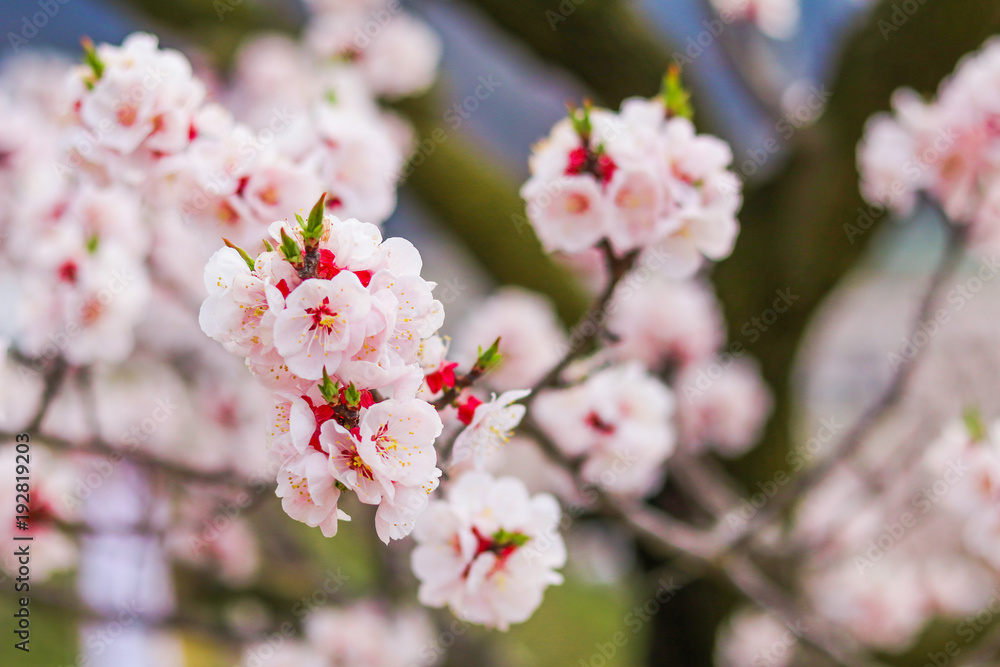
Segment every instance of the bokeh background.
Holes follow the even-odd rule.
[[[943,241],[937,227],[926,221],[882,221],[855,238],[843,229],[861,219],[855,151],[866,117],[888,107],[891,91],[905,85],[929,94],[962,56],[1000,29],[1000,4],[993,0],[925,0],[921,1],[803,0],[799,31],[781,42],[740,27],[706,39],[712,8],[698,0],[415,0],[402,3],[435,28],[445,44],[441,75],[431,92],[398,104],[422,138],[441,127],[446,137],[409,169],[397,211],[386,225],[387,235],[405,235],[422,250],[428,279],[459,286],[447,311],[457,314],[499,284],[519,284],[551,296],[567,323],[582,313],[586,300],[570,275],[543,255],[533,236],[515,224],[524,207],[516,192],[526,176],[529,149],[565,111],[565,101],[589,97],[611,107],[630,95],[653,95],[669,62],[681,53],[699,127],[731,142],[746,189],[741,235],[733,256],[718,266],[714,277],[733,341],[742,341],[758,360],[777,401],[763,444],[727,468],[750,488],[779,465],[792,442],[810,432],[813,415],[852,416],[881,390],[890,375],[883,358],[904,330],[910,307]],[[635,605],[644,603],[663,575],[621,536],[596,528],[581,538],[593,541],[569,566],[567,585],[551,588],[533,620],[502,635],[473,630],[457,638],[448,665],[587,665],[595,654],[595,641],[621,631]],[[262,30],[297,31],[305,12],[294,0],[107,0],[69,0],[29,44],[78,54],[80,35],[117,44],[134,29],[150,30],[223,76],[242,38]],[[226,614],[254,613],[247,596],[284,606],[312,592],[327,566],[346,575],[346,591],[392,585],[375,579],[376,547],[355,521],[332,541],[298,524],[282,527],[295,540],[265,544],[261,581],[253,591],[215,589],[181,578],[178,593],[193,624],[181,648],[189,666],[234,664],[234,648],[212,637],[211,626],[221,620],[205,614],[198,601],[227,599]],[[735,600],[724,586],[701,580],[685,586],[640,633],[606,660],[607,665],[709,665],[716,626]],[[77,625],[83,612],[62,600],[33,599],[32,654],[15,656],[7,639],[0,647],[0,665],[78,665]],[[953,396],[990,394],[975,383],[999,356],[986,347],[967,364],[939,364],[953,383],[942,385]],[[799,296],[794,308],[751,343],[742,326],[768,307],[781,288]],[[968,332],[997,312],[991,296],[940,346],[945,359],[948,347],[968,350]],[[456,127],[448,110],[471,95],[483,76],[500,84]],[[4,0],[0,8],[4,36],[37,8],[29,0]],[[886,24],[903,3],[916,8],[896,30],[887,30]],[[276,502],[260,509],[261,522],[287,522]],[[929,431],[936,425],[923,403],[899,419],[925,419]],[[0,590],[0,616],[8,618],[14,602],[7,587]],[[927,651],[918,646],[897,663],[918,665]],[[669,506],[672,499],[669,483],[659,501]],[[9,56],[11,45],[3,38],[0,53]]]

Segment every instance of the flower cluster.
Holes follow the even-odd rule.
[[[399,3],[387,3],[382,0],[364,0],[357,2],[332,2],[328,0],[310,0],[307,4],[314,13],[307,27],[305,38],[306,45],[316,58],[355,71],[375,96],[390,98],[413,95],[429,87],[435,77],[442,50],[439,39],[424,23],[402,9]]]
[[[694,272],[705,258],[722,259],[731,252],[739,227],[735,215],[741,203],[739,179],[728,169],[733,157],[729,145],[715,137],[697,134],[686,114],[686,97],[678,100],[676,74],[668,76],[664,94],[657,99],[626,99],[618,113],[586,105],[555,125],[548,138],[536,145],[530,163],[532,175],[521,189],[530,219],[545,249],[576,254],[606,240],[619,256],[654,245],[670,253],[673,272],[686,276]]]
[[[627,363],[596,372],[578,385],[541,394],[535,402],[535,419],[568,457],[585,457],[581,472],[584,480],[615,493],[634,495],[644,495],[658,488],[663,476],[663,464],[675,448],[675,435],[671,420],[674,409],[674,395],[663,383],[649,375],[639,363]]]
[[[233,353],[246,357],[249,368],[273,393],[278,403],[274,413],[271,452],[280,464],[278,493],[288,514],[333,536],[343,513],[337,505],[342,490],[351,490],[365,503],[379,506],[376,522],[378,536],[385,542],[407,536],[440,476],[434,444],[444,425],[434,407],[415,396],[424,378],[418,355],[421,343],[436,333],[445,318],[440,303],[432,297],[433,284],[420,277],[421,261],[418,251],[402,238],[383,240],[376,226],[325,215],[325,194],[299,226],[277,221],[269,229],[277,247],[252,258],[234,246],[219,250],[204,269],[208,293],[199,318],[203,330]]]
[[[804,582],[810,598],[819,612],[848,630],[857,640],[875,649],[899,653],[911,647],[932,618],[960,619],[989,605],[1000,564],[996,556],[1000,521],[996,510],[1000,477],[1000,423],[987,428],[972,411],[966,419],[948,424],[920,456],[900,466],[898,452],[889,459],[891,468],[878,492],[872,488],[871,476],[842,464],[803,500],[797,514],[792,537],[803,553],[808,553]]]
[[[547,494],[531,496],[522,482],[514,478],[493,478],[483,473],[468,472],[449,485],[447,500],[432,501],[414,533],[417,545],[412,554],[412,568],[421,583],[418,595],[421,603],[434,607],[448,606],[460,619],[504,630],[511,624],[527,620],[541,602],[545,587],[562,582],[562,577],[554,570],[565,565],[566,550],[558,529],[560,510],[556,500]]]
[[[1000,163],[997,158],[1000,134],[997,118],[1000,108],[995,82],[1000,74],[1000,40],[990,40],[982,49],[961,62],[952,76],[942,82],[933,101],[924,101],[914,90],[902,89],[893,94],[893,114],[879,114],[870,119],[858,151],[862,193],[873,204],[885,207],[901,215],[909,215],[922,192],[936,201],[950,220],[967,228],[970,242],[981,249],[995,249],[1000,241]]]

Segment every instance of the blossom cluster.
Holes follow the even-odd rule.
[[[679,446],[694,455],[710,447],[728,456],[739,455],[755,442],[770,408],[770,397],[752,361],[723,356],[724,326],[720,308],[706,280],[692,274],[702,263],[702,255],[720,258],[730,252],[738,230],[739,182],[726,168],[732,158],[728,146],[717,138],[695,134],[676,72],[669,73],[659,98],[626,100],[619,115],[587,105],[571,111],[534,150],[531,177],[521,190],[537,234],[548,250],[572,253],[571,264],[598,293],[612,280],[619,280],[601,314],[566,334],[549,302],[523,290],[505,287],[474,309],[459,330],[457,359],[474,360],[469,341],[498,338],[502,361],[483,382],[504,393],[492,402],[493,432],[507,432],[524,417],[516,411],[517,388],[536,385],[566,354],[575,354],[579,359],[532,398],[532,418],[537,429],[568,460],[578,462],[581,481],[615,494],[645,496],[661,488],[667,461]],[[470,450],[482,454],[471,459],[476,469],[508,472],[574,502],[582,501],[573,486],[553,464],[523,455],[513,459],[494,447],[465,448],[467,436],[456,442],[456,463]],[[602,350],[575,350],[588,326],[608,330]],[[623,276],[613,276],[603,265],[611,258],[633,258]]]
[[[330,193],[329,209],[381,223],[394,210],[398,172],[410,148],[410,131],[402,119],[381,109],[379,97],[412,94],[431,84],[440,47],[429,31],[408,16],[393,16],[401,26],[374,57],[333,60],[311,55],[312,47],[285,39],[288,49],[311,59],[310,65],[281,72],[301,74],[299,97],[253,96],[272,70],[265,59],[252,60],[253,44],[240,51],[239,75],[226,85],[147,33],[133,33],[120,45],[84,43],[82,65],[32,53],[9,60],[0,75],[0,106],[6,121],[0,134],[0,426],[11,433],[37,422],[39,434],[76,446],[98,442],[111,448],[106,456],[61,455],[69,472],[56,476],[58,493],[39,489],[47,509],[37,514],[37,537],[52,555],[51,566],[38,561],[38,577],[77,564],[74,541],[60,528],[132,467],[126,459],[132,451],[214,476],[226,472],[255,482],[273,465],[260,442],[273,401],[267,388],[245,381],[246,368],[198,331],[196,312],[204,291],[201,275],[221,235],[263,249],[268,224],[324,191]],[[226,516],[223,509],[240,501],[219,490],[207,495],[194,483],[184,500],[162,508],[171,521],[166,543],[170,556],[219,573],[228,581],[247,581],[256,571],[256,538],[245,519]],[[387,246],[383,263],[397,267],[402,291],[413,279],[399,266],[409,259]],[[362,374],[379,365],[356,357],[352,373]],[[383,295],[370,310],[395,319]],[[402,327],[394,343],[404,355],[409,348]],[[429,54],[418,68],[411,52],[414,47]],[[43,396],[46,381],[54,383],[52,396]],[[309,25],[320,21],[318,7]]]
[[[953,422],[917,457],[900,466],[898,453],[890,458],[891,473],[878,475],[882,489],[873,487],[872,470],[861,471],[842,464],[802,500],[790,535],[793,547],[808,555],[803,566],[803,582],[809,599],[819,613],[849,631],[856,640],[875,650],[897,653],[910,649],[934,618],[963,619],[989,606],[1000,567],[997,557],[998,514],[996,510],[1000,477],[1000,423],[986,427],[973,412],[966,419]],[[769,649],[788,629],[773,619],[740,612],[733,617],[730,628],[720,636],[720,651],[729,655],[752,655]],[[780,656],[780,664],[791,664],[794,640]],[[753,664],[729,658],[723,664]]]
[[[454,363],[445,360],[446,344],[436,335],[445,317],[440,303],[431,296],[434,285],[421,278],[421,255],[407,240],[383,238],[376,226],[325,214],[325,195],[297,226],[280,220],[269,227],[274,244],[254,258],[235,246],[219,249],[204,269],[207,294],[199,317],[203,331],[233,353],[245,357],[249,369],[274,395],[269,452],[278,465],[277,493],[287,514],[334,537],[339,521],[349,518],[339,506],[343,492],[352,492],[361,503],[377,506],[375,529],[383,543],[408,536],[417,525],[419,544],[447,530],[462,531],[442,537],[443,549],[454,557],[435,560],[433,569],[415,555],[413,569],[427,592],[448,583],[449,596],[425,594],[421,599],[437,607],[448,602],[461,618],[502,628],[527,619],[540,603],[544,587],[562,580],[553,570],[566,560],[562,540],[553,530],[560,516],[558,503],[549,496],[530,497],[517,480],[494,480],[486,473],[468,473],[450,485],[448,500],[428,501],[441,476],[435,444],[445,425],[432,399],[454,391],[452,402],[439,406],[465,428],[455,436],[453,468],[467,458],[477,467],[507,441],[526,410],[515,402],[530,392],[515,389],[484,403],[473,396],[461,401]],[[495,347],[479,352],[472,372],[486,372],[494,361]],[[441,519],[449,514],[468,518],[462,526]]]
[[[421,261],[418,251],[402,238],[384,240],[375,225],[324,215],[325,194],[300,226],[276,221],[269,229],[277,249],[265,251],[252,260],[244,251],[229,246],[215,253],[204,270],[207,294],[199,319],[203,330],[233,353],[246,357],[248,366],[275,396],[271,452],[279,461],[278,492],[289,515],[334,536],[339,518],[347,518],[337,506],[342,490],[354,491],[362,502],[379,506],[375,526],[384,542],[406,536],[440,478],[434,443],[444,427],[435,408],[415,395],[424,377],[417,357],[422,342],[437,332],[445,317],[440,303],[432,297],[433,285],[420,277]]]
[[[540,604],[545,587],[562,582],[562,577],[556,570],[566,563],[566,549],[558,531],[561,512],[556,499],[547,494],[530,495],[523,482],[513,477],[494,478],[482,472],[467,472],[449,486],[447,501],[433,501],[414,534],[418,546],[412,553],[412,568],[421,583],[418,595],[421,603],[434,607],[447,605],[460,619],[504,630],[511,624],[526,621]]]
[[[546,250],[578,253],[606,240],[618,255],[654,246],[668,253],[672,270],[681,276],[691,275],[706,257],[718,260],[730,254],[738,232],[736,213],[741,203],[739,179],[728,168],[734,158],[728,144],[712,136],[697,134],[691,121],[677,110],[671,83],[662,97],[651,99],[628,98],[617,113],[587,104],[556,124],[547,138],[536,145],[530,160],[532,176],[521,189],[533,227]]]
[[[1000,40],[990,40],[977,52],[966,57],[951,76],[943,81],[933,99],[925,102],[915,91],[900,88],[892,98],[893,113],[875,115],[869,121],[858,151],[862,193],[868,201],[902,215],[910,214],[922,193],[934,200],[952,222],[965,228],[972,245],[983,251],[995,249],[1000,238],[1000,164],[996,158],[1000,135],[996,119],[1000,109],[995,82],[1000,74]]]

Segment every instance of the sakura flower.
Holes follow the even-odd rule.
[[[674,408],[674,398],[669,389],[646,372],[640,364],[634,362],[596,372],[583,382],[564,389],[544,391],[534,402],[534,415],[539,424],[568,457],[585,459],[580,473],[585,480],[615,493],[641,495],[651,492],[663,478],[662,465],[674,450],[675,436],[670,421]]]
[[[734,613],[720,630],[716,641],[715,664],[721,667],[752,667],[765,664],[774,667],[784,667],[792,662],[799,639],[797,634],[803,631],[793,626],[787,627],[768,613],[750,608],[745,608]]]
[[[433,446],[443,427],[440,417],[432,405],[420,400],[401,401],[390,399],[376,404],[364,411],[361,418],[359,454],[379,480],[395,482],[404,485],[418,485],[432,475],[436,462],[436,452]],[[389,486],[386,490],[390,496],[394,490]]]
[[[685,395],[678,405],[678,420],[683,443],[696,450],[708,446],[727,456],[737,456],[754,443],[771,408],[771,398],[754,363],[739,360],[718,373],[722,375],[714,379],[702,369],[688,369],[678,378],[677,385]],[[705,388],[699,381],[707,383]]]
[[[382,542],[405,537],[412,531],[415,519],[426,507],[429,495],[437,486],[441,472],[436,466],[436,453],[433,444],[443,427],[437,411],[428,403],[415,399],[407,401],[388,399],[361,411],[359,428],[351,433],[332,420],[324,423],[320,429],[319,442],[322,449],[330,452],[331,470],[340,484],[356,493],[363,503],[380,506],[376,514],[376,531]]]
[[[371,309],[371,297],[354,273],[342,272],[328,280],[308,279],[297,287],[286,299],[286,308],[276,315],[274,326],[274,345],[293,373],[307,379],[319,380],[325,370],[332,375],[336,374],[342,360],[360,349],[364,341],[365,321]]]
[[[510,440],[513,430],[522,420],[526,412],[526,406],[516,403],[530,394],[532,390],[511,390],[493,398],[490,402],[478,405],[468,425],[456,438],[452,458],[452,466],[471,458],[473,466],[478,470],[482,470],[486,465],[488,460],[496,454],[500,447]]]
[[[849,562],[817,575],[808,582],[810,593],[819,611],[831,620],[842,625],[859,641],[874,648],[895,652],[904,650],[911,645],[927,619],[926,609],[927,593],[919,583],[919,573],[914,563],[889,555],[875,569],[859,577],[856,566]]]
[[[998,175],[995,81],[1000,71],[1000,42],[991,38],[980,51],[964,58],[953,74],[941,83],[934,98],[927,102],[912,90],[901,89],[892,96],[893,113],[876,115],[869,120],[864,137],[858,147],[858,160],[862,179],[861,190],[870,202],[901,215],[910,214],[921,192],[932,198],[952,222],[965,228],[971,246],[981,252],[995,250],[1000,236],[996,203]]]
[[[373,37],[362,30],[371,17],[367,11],[355,11],[342,6],[333,11],[319,13],[310,21],[306,36],[307,45],[318,55],[328,60],[339,59],[344,65],[356,68],[375,95],[393,98],[414,94],[426,88],[433,82],[441,52],[440,40],[426,25],[408,13],[399,13],[379,29]]]
[[[81,126],[99,138],[100,146],[121,155],[132,154],[142,145],[157,153],[174,153],[185,147],[189,141],[189,126],[195,110],[205,96],[204,86],[192,76],[192,70],[186,58],[176,51],[159,49],[157,38],[146,33],[136,33],[126,38],[121,47],[102,45],[97,48],[95,57],[101,64],[99,71],[88,65],[78,67],[77,96]]]
[[[562,537],[558,534],[559,508],[554,498],[546,494],[531,496],[521,482],[513,478],[494,479],[485,473],[468,472],[449,487],[447,500],[431,502],[413,534],[418,544],[411,557],[413,571],[421,583],[418,595],[422,603],[435,608],[448,605],[457,618],[504,630],[511,624],[526,621],[540,604],[546,587],[563,582],[556,569],[565,564],[566,554]]]
[[[582,252],[605,239],[618,256],[656,244],[669,260],[671,273],[680,277],[691,276],[704,258],[718,260],[730,254],[739,228],[735,215],[741,204],[739,180],[728,169],[733,157],[728,145],[714,137],[696,134],[693,125],[684,117],[669,115],[663,100],[628,99],[617,113],[588,106],[556,124],[548,138],[536,145],[530,162],[532,176],[521,189],[530,219],[546,251]]]
[[[331,471],[329,453],[312,449],[300,454],[290,443],[276,443],[272,448],[272,454],[280,464],[277,479],[278,484],[276,494],[282,501],[282,507],[289,516],[310,526],[319,526],[326,538],[336,535],[339,520],[350,520],[349,516],[337,507],[341,492]]]
[[[275,287],[266,285],[248,266],[235,249],[223,247],[212,256],[205,268],[205,286],[209,296],[203,303],[199,315],[199,324],[206,334],[221,343],[228,352],[252,358],[256,361],[265,361],[273,348],[273,326],[275,315],[268,302],[268,292],[272,302],[280,309],[283,299]]]
[[[609,309],[608,328],[618,338],[611,352],[618,358],[639,360],[653,368],[677,367],[686,368],[706,361],[720,348],[724,340],[724,325],[719,305],[709,287],[700,281],[677,281],[658,275],[647,275],[646,280],[626,276],[613,295],[613,307]]]

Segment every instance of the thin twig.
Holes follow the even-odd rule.
[[[139,451],[125,451],[112,445],[99,437],[93,437],[83,442],[79,443],[55,436],[44,434],[32,434],[32,440],[56,450],[67,451],[126,459],[140,466],[165,472],[177,480],[214,484],[220,483],[249,490],[258,490],[260,485],[244,479],[239,474],[227,469],[216,471],[200,470]],[[0,440],[10,440],[16,436],[14,432],[0,431]]]
[[[604,256],[609,274],[609,278],[606,287],[588,311],[574,327],[574,331],[581,333],[577,342],[569,347],[560,361],[553,367],[534,386],[531,393],[522,402],[527,408],[531,405],[541,390],[560,384],[562,374],[568,366],[587,352],[595,341],[599,339],[604,329],[603,322],[605,313],[619,282],[633,268],[639,255],[638,249],[629,253],[622,257],[617,257],[606,239],[599,247]]]
[[[723,524],[724,519],[720,517],[717,527],[719,534],[730,533],[726,550],[737,549],[754,536],[759,530],[784,514],[806,491],[826,478],[836,467],[839,462],[852,458],[866,440],[871,430],[879,424],[900,401],[923,355],[923,348],[919,348],[912,356],[903,359],[894,377],[878,401],[868,408],[858,419],[830,455],[792,479],[787,486],[738,530]],[[962,261],[965,236],[961,227],[950,224],[948,242],[921,302],[918,312],[910,328],[911,336],[920,329],[921,324],[929,319],[943,289]]]

